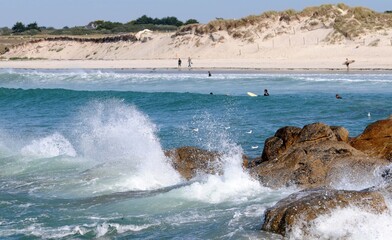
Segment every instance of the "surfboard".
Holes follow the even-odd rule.
[[[346,63],[350,64],[355,62],[355,60],[349,60],[347,61],[346,61],[342,64],[344,65],[348,64]]]
[[[257,97],[258,95],[254,93],[250,92],[247,92],[247,96],[248,95],[251,97]]]

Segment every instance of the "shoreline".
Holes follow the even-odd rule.
[[[363,66],[365,64],[353,64],[349,71],[344,67],[337,67],[341,64],[335,64],[330,59],[328,62],[331,67],[326,67],[327,63],[319,61],[312,61],[297,63],[285,61],[281,61],[276,59],[266,62],[265,59],[261,60],[251,59],[195,59],[198,64],[194,64],[190,69],[186,66],[179,67],[175,66],[175,59],[142,59],[138,60],[0,60],[0,69],[4,70],[8,69],[27,70],[102,70],[125,71],[158,72],[174,72],[183,73],[187,72],[200,73],[210,71],[218,72],[259,73],[272,73],[281,72],[294,73],[316,73],[370,73],[374,72],[383,73],[388,73],[392,70],[392,66],[379,65],[379,64],[367,67]],[[270,65],[279,65],[279,67],[274,67]]]

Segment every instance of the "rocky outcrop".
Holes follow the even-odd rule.
[[[392,161],[392,119],[391,117],[388,119],[377,121],[371,124],[366,128],[362,134],[355,138],[350,141],[351,146],[371,156],[383,158]]]
[[[307,125],[302,128],[289,126],[278,129],[274,135],[266,140],[262,155],[250,162],[244,159],[244,166],[248,167],[251,174],[257,178],[264,184],[271,187],[279,187],[293,185],[301,188],[308,189],[291,195],[280,201],[274,206],[266,211],[262,230],[280,234],[285,236],[295,227],[299,227],[306,234],[307,230],[311,225],[311,221],[325,214],[329,214],[335,209],[344,208],[348,206],[355,206],[365,211],[376,213],[382,213],[388,209],[383,196],[391,193],[392,169],[388,160],[391,153],[392,119],[388,119],[375,122],[368,126],[362,134],[356,138],[350,139],[348,131],[342,127],[329,126],[322,123],[315,123]],[[185,179],[191,179],[199,173],[215,174],[221,170],[219,153],[207,151],[193,147],[185,147],[167,151],[166,155],[172,159],[173,165]],[[331,188],[342,179],[358,184],[369,182],[371,178],[383,177],[386,184],[381,187],[374,187],[361,191],[335,190]],[[379,169],[380,176],[374,176],[375,168],[384,167]]]
[[[199,173],[204,173],[213,174],[219,171],[219,164],[218,160],[220,156],[218,153],[204,150],[194,147],[182,147],[180,148],[173,149],[165,152],[165,155],[171,159],[173,166],[182,176],[188,180],[194,177]]]
[[[307,228],[311,226],[311,221],[322,215],[327,214],[335,209],[349,206],[356,206],[363,210],[378,213],[388,210],[382,195],[390,196],[391,187],[392,171],[390,166],[391,154],[392,118],[371,123],[360,136],[349,140],[349,132],[341,127],[333,127],[320,123],[316,123],[304,126],[303,128],[287,127],[279,129],[274,136],[266,140],[262,156],[250,171],[265,184],[274,187],[279,187],[292,184],[302,188],[325,187],[314,190],[307,190],[296,193],[280,201],[266,212],[263,226],[263,230],[285,235],[291,231],[293,227],[298,227],[306,234]],[[358,184],[370,182],[374,177],[375,170],[380,167],[378,171],[387,184],[382,187],[374,187],[361,191],[351,191],[326,189],[342,179]]]
[[[268,138],[265,142],[265,144],[261,159],[262,162],[277,159],[279,155],[280,155],[288,149],[292,144],[298,140],[299,134],[301,130],[301,129],[297,127],[287,126],[289,127],[284,127],[278,130],[273,137]]]
[[[280,234],[285,235],[297,224],[303,224],[301,230],[306,232],[306,227],[309,226],[309,222],[324,214],[329,214],[332,210],[349,206],[355,206],[367,211],[374,213],[381,213],[387,210],[387,206],[381,193],[370,191],[354,191],[319,189],[317,190],[312,190],[304,191],[293,194],[286,198],[280,201],[274,206],[266,211],[262,228],[263,230]]]
[[[261,159],[258,164],[250,164],[251,167],[250,172],[255,176],[263,183],[271,187],[279,187],[291,185],[295,185],[304,188],[328,186],[338,181],[343,178],[353,182],[373,177],[373,173],[376,168],[388,164],[388,161],[374,157],[370,157],[364,153],[354,148],[348,144],[348,131],[341,127],[331,127],[322,123],[315,123],[304,126],[302,129],[294,127],[285,127],[278,130],[273,137],[267,139],[264,148]]]

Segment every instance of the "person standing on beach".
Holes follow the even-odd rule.
[[[347,57],[346,60],[343,64],[346,65],[347,69],[347,72],[349,70],[349,66],[350,64],[355,62],[355,60],[349,60]]]
[[[178,60],[178,67],[181,67],[181,64],[182,62],[180,58]]]
[[[190,68],[192,64],[191,58],[189,56],[188,58],[188,67]]]

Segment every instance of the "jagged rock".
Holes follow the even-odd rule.
[[[337,140],[335,135],[334,133],[328,125],[321,123],[312,123],[314,124],[305,125],[300,132],[298,142],[316,142],[328,140]]]
[[[261,159],[261,162],[267,161],[275,159],[295,142],[297,141],[301,128],[289,126],[281,128],[275,133],[274,137],[268,138],[265,142],[264,148]]]
[[[291,185],[296,185],[302,188],[328,186],[337,182],[341,179],[345,179],[352,182],[359,181],[367,181],[366,177],[370,178],[374,177],[373,173],[376,168],[388,164],[387,161],[379,158],[371,157],[352,147],[346,141],[348,138],[348,131],[340,127],[333,127],[320,123],[308,124],[302,129],[291,127],[280,128],[273,137],[267,139],[265,145],[261,159],[262,160],[251,164],[250,172],[266,185],[272,187],[279,187]]]
[[[334,133],[338,141],[342,141],[348,143],[349,141],[349,134],[348,130],[343,127],[337,126],[331,126],[330,128]]]
[[[218,165],[217,161],[220,156],[218,153],[208,151],[194,147],[180,147],[182,148],[173,149],[165,152],[166,156],[172,159],[173,166],[182,176],[188,180],[194,177],[198,173],[204,173],[213,174],[219,171],[217,165]]]
[[[392,161],[392,118],[383,120],[377,121],[371,124],[366,128],[362,134],[355,138],[350,141],[351,146],[359,150],[364,152],[370,156],[379,157]]]
[[[274,206],[266,211],[262,228],[263,230],[283,235],[284,236],[289,233],[293,226],[297,224],[302,224],[301,229],[305,232],[310,222],[320,216],[331,212],[332,210],[349,206],[355,206],[367,211],[374,213],[381,213],[387,210],[387,207],[383,196],[381,193],[372,191],[350,191],[342,190],[320,189],[316,189],[314,190],[309,190],[296,193],[280,201]]]

